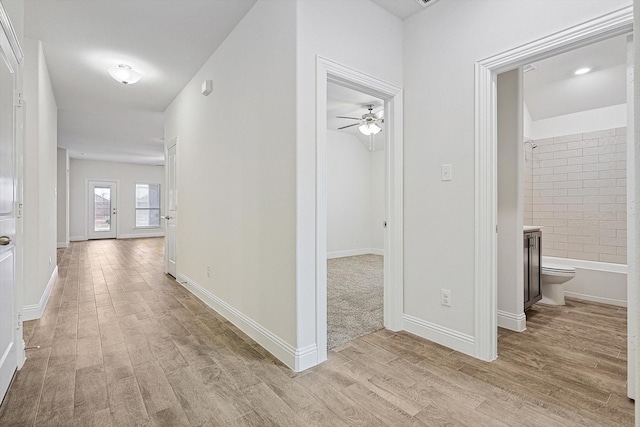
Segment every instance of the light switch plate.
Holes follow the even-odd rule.
[[[452,179],[452,165],[450,164],[442,164],[441,167],[441,180],[444,181],[451,181]]]

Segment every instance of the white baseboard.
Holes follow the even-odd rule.
[[[119,234],[116,239],[128,239],[141,238],[160,237],[164,237],[165,234],[163,230],[151,232],[143,233],[137,233],[123,234]]]
[[[238,310],[216,296],[183,274],[177,273],[177,281],[206,304],[219,313],[294,371],[299,372],[309,368],[317,364],[318,354],[317,348],[315,344],[302,348],[296,348],[265,328],[261,325]]]
[[[67,248],[69,246],[69,242],[57,242],[57,248]]]
[[[58,277],[58,265],[54,269],[45,289],[38,304],[33,304],[24,306],[22,310],[22,320],[25,321],[33,320],[41,318],[44,311],[46,307],[53,285],[55,284]]]
[[[70,241],[84,241],[88,240],[86,236],[70,236]]]
[[[613,299],[595,296],[565,291],[564,293],[566,297],[605,304],[623,307],[627,307],[627,301],[623,300]]]
[[[498,319],[498,326],[507,329],[518,332],[522,332],[526,330],[526,316],[524,313],[516,314],[499,310],[497,311]]]
[[[327,259],[332,259],[346,257],[356,256],[369,254],[380,255],[384,255],[384,249],[366,248],[362,248],[360,249],[347,250],[339,251],[327,252]]]
[[[406,314],[403,315],[403,329],[409,332],[429,340],[463,353],[475,357],[475,342],[474,337],[445,327],[440,326]]]

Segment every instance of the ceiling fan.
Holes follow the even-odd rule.
[[[358,122],[356,123],[338,128],[339,130],[359,125],[359,131],[365,135],[374,135],[380,132],[382,129],[378,124],[384,123],[383,110],[378,111],[377,113],[373,113],[374,104],[370,104],[365,106],[370,112],[363,114],[361,118],[342,116],[337,116],[337,118],[349,119],[354,120],[358,120]]]

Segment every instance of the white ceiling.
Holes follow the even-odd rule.
[[[524,74],[525,102],[533,120],[537,120],[604,107],[626,103],[626,36],[619,36],[534,63],[536,69]],[[575,70],[588,66],[593,71],[579,76],[574,75]]]
[[[370,0],[397,17],[403,20],[412,15],[426,8],[419,3],[415,0]],[[427,7],[431,5],[438,0],[431,0]]]
[[[59,0],[53,1],[25,0],[25,35],[42,41],[44,51],[58,107],[58,146],[69,149],[71,157],[77,157],[154,164],[163,164],[163,111],[254,4],[256,0],[193,0],[189,1],[127,0]],[[121,63],[129,64],[143,75],[141,82],[128,87],[116,82],[107,74],[107,69]]]
[[[256,0],[199,0],[181,1],[159,0],[59,0],[53,1],[25,0],[25,35],[42,41],[49,71],[58,105],[58,145],[69,150],[71,157],[155,164],[163,164],[163,111],[254,4]],[[627,102],[625,81],[626,45],[623,36],[538,62],[535,71],[525,74],[525,100],[533,120]],[[366,112],[363,106],[369,103],[382,107],[382,101],[336,85],[329,85],[328,101],[328,128],[334,130],[351,122],[334,118],[338,115],[359,117]],[[121,63],[129,64],[143,74],[142,82],[125,87],[111,79],[106,69]],[[370,0],[402,19],[425,9],[414,0]],[[573,76],[573,70],[588,65],[594,70],[585,76]],[[354,125],[349,131],[360,138],[364,138]]]

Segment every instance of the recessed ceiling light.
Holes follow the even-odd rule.
[[[581,69],[576,70],[574,74],[577,75],[582,75],[587,73],[591,71],[591,68],[585,67],[583,68],[579,68]]]
[[[121,64],[116,67],[109,68],[108,71],[111,77],[115,80],[126,85],[133,84],[137,83],[141,78],[141,74],[134,70],[128,65],[124,64]]]

